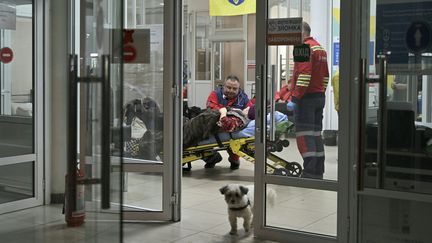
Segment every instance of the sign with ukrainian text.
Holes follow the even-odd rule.
[[[267,24],[267,45],[299,45],[303,43],[302,30],[302,17],[298,18],[292,18],[272,19],[268,19]]]

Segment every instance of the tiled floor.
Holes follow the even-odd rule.
[[[270,242],[257,239],[250,233],[246,235],[239,222],[239,232],[234,237],[228,234],[230,228],[227,217],[227,212],[224,200],[218,189],[228,183],[253,184],[253,164],[243,161],[240,169],[235,171],[230,170],[225,154],[222,155],[226,158],[213,169],[204,169],[201,161],[194,162],[192,171],[183,174],[182,185],[182,221],[175,223],[124,223],[124,242],[254,242]],[[118,227],[106,221],[97,224],[88,217],[84,227],[74,228],[67,228],[64,222],[61,205],[52,205],[24,210],[18,212],[0,215],[0,242],[16,243],[39,242],[49,243],[70,242],[118,242]],[[277,192],[277,198],[275,206],[268,209],[267,221],[271,226],[283,227],[316,233],[332,235],[336,235],[336,193],[324,191],[269,185]],[[160,176],[154,174],[128,173],[128,190],[125,194],[125,200],[127,204],[149,208],[160,208],[161,202],[160,191],[161,193]],[[335,179],[337,175],[337,147],[326,147],[326,179]],[[287,148],[279,155],[291,161],[301,161],[297,151],[295,145]]]

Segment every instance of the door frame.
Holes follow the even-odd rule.
[[[265,174],[266,149],[265,120],[265,104],[264,100],[267,92],[267,82],[262,81],[263,77],[267,77],[267,62],[268,54],[266,40],[266,20],[268,17],[268,0],[266,1],[257,1],[256,41],[256,95],[257,99],[256,108],[257,116],[256,120],[255,141],[256,148],[255,159],[255,194],[254,219],[254,231],[257,236],[266,239],[283,241],[290,238],[290,242],[299,242],[304,243],[311,242],[322,243],[347,242],[350,228],[348,183],[350,179],[350,169],[348,156],[350,144],[341,142],[338,151],[338,181],[326,181],[307,180],[291,177],[274,176]],[[337,233],[336,237],[313,234],[291,230],[265,226],[265,184],[272,184],[288,186],[292,186],[312,189],[333,191],[338,193],[337,205]],[[341,141],[349,140],[347,132],[349,128],[347,122],[345,126],[340,126],[340,133]],[[348,116],[349,108],[349,102],[341,107],[340,113],[343,118]],[[340,44],[347,42],[341,34]],[[347,11],[344,19],[349,16]]]
[[[345,42],[341,42],[341,49],[340,76],[341,80],[353,80],[350,82],[340,82],[340,91],[348,94],[340,97],[340,108],[345,110],[350,109],[350,113],[344,113],[341,119],[349,121],[349,123],[341,124],[346,126],[345,130],[347,134],[343,139],[342,144],[351,144],[346,148],[350,150],[347,158],[350,163],[349,197],[351,225],[352,230],[349,236],[349,242],[356,242],[361,239],[361,224],[360,220],[362,211],[362,207],[360,202],[360,197],[365,196],[388,199],[409,200],[412,202],[422,202],[431,203],[432,199],[431,195],[416,192],[400,191],[362,187],[360,180],[363,180],[362,176],[361,167],[360,149],[359,132],[363,121],[359,114],[360,100],[359,89],[365,74],[362,73],[361,58],[363,53],[367,48],[365,43],[365,38],[369,41],[369,28],[364,28],[362,20],[369,21],[369,15],[365,15],[370,7],[370,1],[355,0],[353,1],[341,1],[341,41],[343,34]],[[349,53],[341,51],[344,49],[351,51]],[[343,14],[342,7],[346,13]]]
[[[162,173],[162,211],[123,211],[123,220],[137,220],[148,221],[152,220],[165,221],[179,221],[181,216],[180,205],[181,192],[182,150],[182,49],[183,45],[182,40],[183,9],[182,0],[165,0],[164,9],[164,49],[163,90],[164,115],[163,138],[163,163],[141,164],[123,164],[123,171],[126,172],[157,172]]]
[[[339,120],[348,122],[339,122],[340,133],[339,140],[344,153],[339,153],[339,160],[347,162],[348,167],[346,171],[348,179],[345,183],[341,184],[348,195],[346,206],[349,213],[349,227],[354,230],[349,231],[347,242],[356,242],[358,233],[356,229],[358,228],[358,203],[356,191],[358,178],[357,175],[358,151],[357,147],[359,146],[358,135],[358,130],[360,125],[359,116],[357,109],[358,105],[359,76],[360,66],[359,59],[360,61],[360,24],[361,0],[356,0],[352,1],[341,1],[340,12],[340,80],[354,80],[354,82],[340,82],[340,93],[344,93],[348,95],[339,96],[340,101],[339,104],[340,107]]]
[[[34,197],[22,200],[5,203],[0,205],[0,214],[42,205],[49,200],[50,191],[45,189],[46,181],[45,182],[47,168],[49,164],[49,152],[46,145],[50,140],[49,133],[46,124],[48,113],[46,113],[48,106],[47,100],[50,96],[48,94],[49,90],[44,90],[48,85],[47,65],[44,64],[49,60],[48,53],[45,47],[48,33],[43,30],[47,27],[49,21],[45,18],[46,10],[49,4],[42,0],[32,0],[32,10],[33,48],[32,58],[33,62],[33,87],[34,91],[33,104],[33,140],[34,144],[33,146],[34,152],[30,154],[16,156],[3,158],[0,158],[0,162],[4,162],[9,165],[18,163],[34,161],[34,178],[33,183],[34,193]]]

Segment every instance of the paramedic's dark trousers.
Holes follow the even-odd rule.
[[[310,93],[305,95],[296,103],[297,105],[294,114],[296,133],[296,138],[298,149],[304,161],[303,165],[304,167],[302,177],[320,179],[322,179],[324,171],[324,162],[325,158],[323,142],[321,135],[322,127],[323,113],[325,102],[325,97],[324,93]]]

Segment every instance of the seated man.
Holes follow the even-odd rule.
[[[248,96],[244,91],[240,89],[240,83],[239,78],[233,75],[229,75],[225,80],[223,87],[218,88],[210,93],[207,100],[207,108],[215,110],[219,110],[222,108],[235,108],[243,110],[247,107],[249,100]],[[215,164],[221,161],[223,159],[219,153],[215,153],[215,154],[203,160],[206,162],[205,168],[214,168]],[[231,164],[230,169],[235,170],[239,168],[240,161],[238,156],[232,153],[232,151],[228,151],[229,155],[229,161]]]

